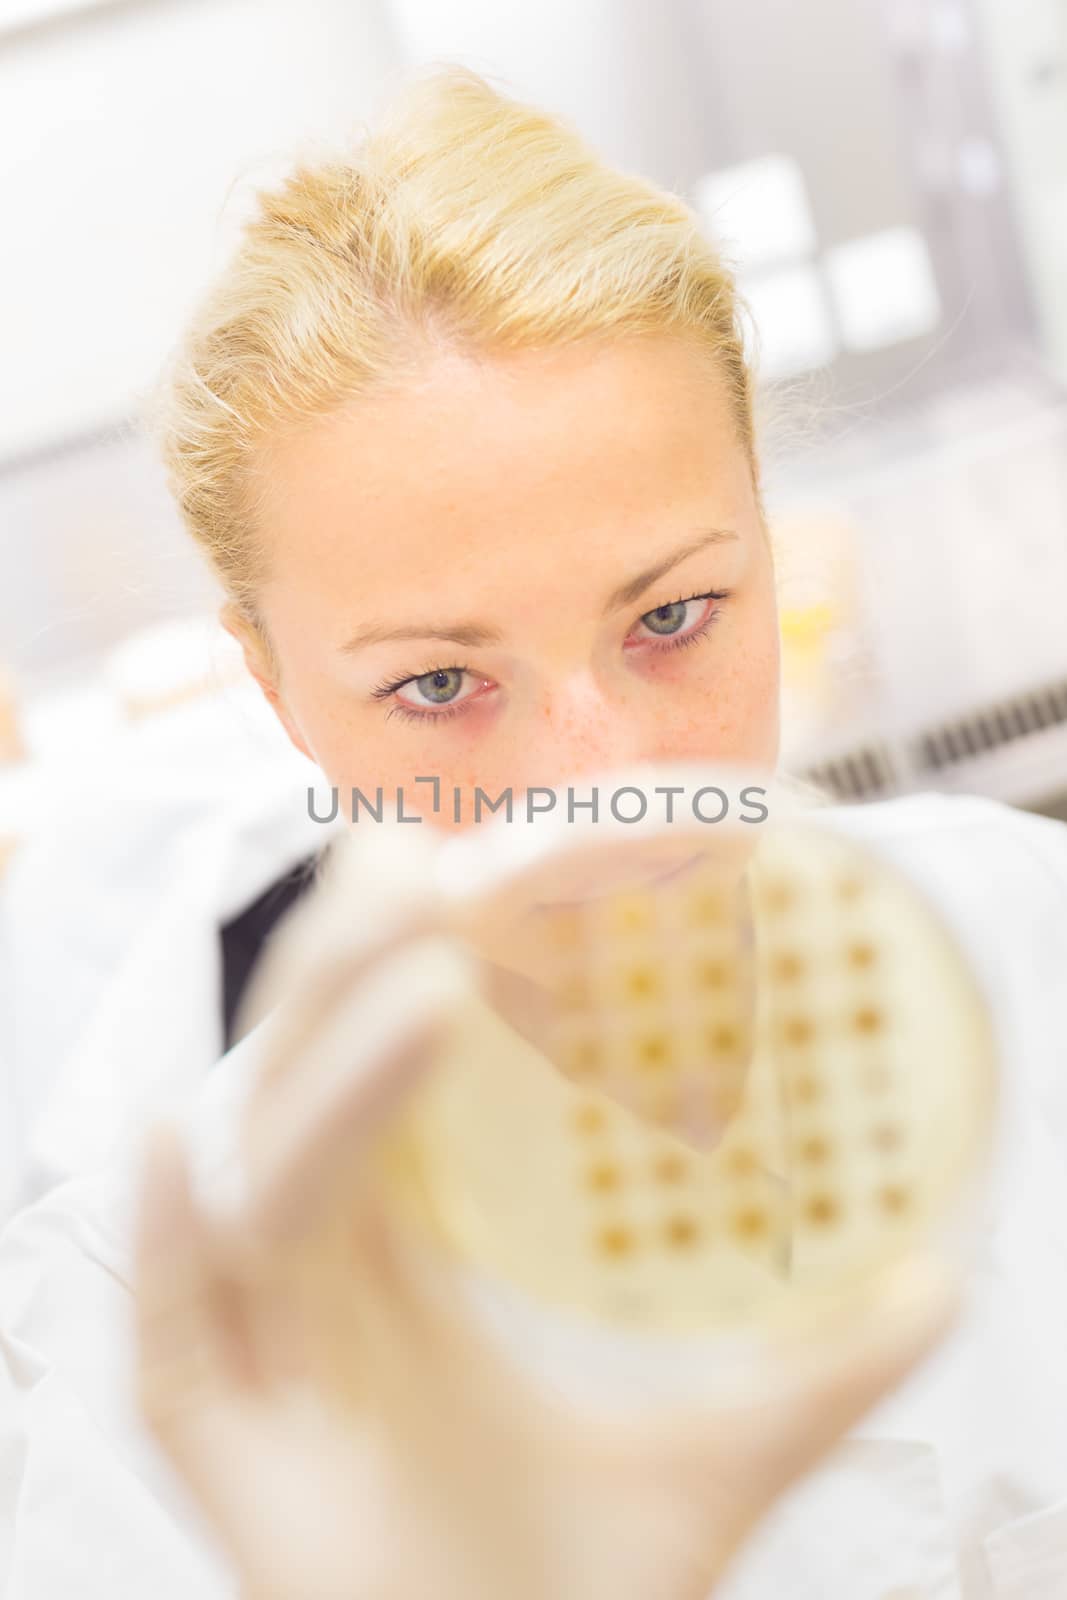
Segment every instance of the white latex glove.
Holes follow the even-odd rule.
[[[575,1414],[517,1370],[444,1286],[446,1280],[402,1241],[367,1180],[363,1152],[389,1110],[429,1066],[450,1006],[464,994],[464,964],[428,927],[425,905],[412,889],[340,956],[310,942],[300,954],[306,993],[280,1029],[246,1111],[246,1196],[230,1216],[216,1214],[194,1199],[180,1138],[162,1130],[146,1164],[137,1263],[141,1401],[146,1419],[212,1523],[251,1600],[687,1600],[706,1600],[737,1548],[771,1503],[920,1360],[950,1319],[956,1296],[937,1269],[913,1262],[886,1282],[865,1323],[828,1329],[801,1369],[791,1365],[766,1401],[624,1422]],[[330,917],[315,923],[329,941]]]

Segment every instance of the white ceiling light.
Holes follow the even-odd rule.
[[[914,227],[902,226],[866,235],[826,251],[824,262],[843,343],[853,351],[872,351],[931,333],[941,320],[942,308],[933,268],[923,235]]]
[[[707,174],[695,185],[694,204],[712,237],[727,248],[741,270],[748,271],[791,264],[814,253],[817,247],[816,229],[805,179],[798,163],[786,155],[772,155]]]
[[[739,288],[748,305],[759,336],[759,376],[763,382],[779,381],[828,364],[836,357],[838,346],[832,318],[820,275],[813,266],[801,265],[739,278]]]

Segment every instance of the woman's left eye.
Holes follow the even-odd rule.
[[[706,594],[665,604],[645,613],[639,618],[634,632],[627,639],[626,644],[629,649],[661,639],[669,649],[672,642],[682,643],[701,636],[718,612],[718,602],[726,597],[725,591],[714,591]]]
[[[396,696],[402,702],[415,708],[429,710],[458,703],[469,697],[471,690],[465,695],[460,693],[469,674],[463,668],[449,668],[435,670],[408,680],[396,689]]]

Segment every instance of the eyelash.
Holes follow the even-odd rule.
[[[713,590],[677,598],[650,609],[656,610],[675,605],[684,605],[698,599],[719,602],[699,627],[686,634],[654,647],[654,654],[663,654],[697,643],[705,637],[721,613],[721,604],[732,596],[732,590]],[[466,701],[434,710],[414,708],[398,701],[388,710],[387,719],[397,716],[404,720],[420,723],[445,721],[464,712]],[[386,700],[395,695],[398,690],[421,677],[440,671],[470,673],[469,667],[456,663],[446,667],[432,665],[417,673],[407,673],[377,685],[370,691],[373,699]]]

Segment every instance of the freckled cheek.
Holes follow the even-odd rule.
[[[779,740],[779,669],[777,639],[775,634],[764,641],[753,642],[726,662],[716,661],[681,685],[661,708],[660,732],[655,751],[662,758],[719,760],[752,763],[763,768],[772,768],[777,760]]]
[[[737,741],[736,759],[753,762],[769,769],[776,765],[779,751],[780,729],[780,686],[778,649],[776,636],[773,644],[763,651],[755,653],[742,675],[738,688],[734,729]]]
[[[391,749],[383,712],[375,715],[377,708],[360,705],[329,683],[319,683],[302,695],[298,710],[300,726],[317,764],[329,782],[344,793],[354,786],[367,788],[392,783],[396,752],[395,739]]]

